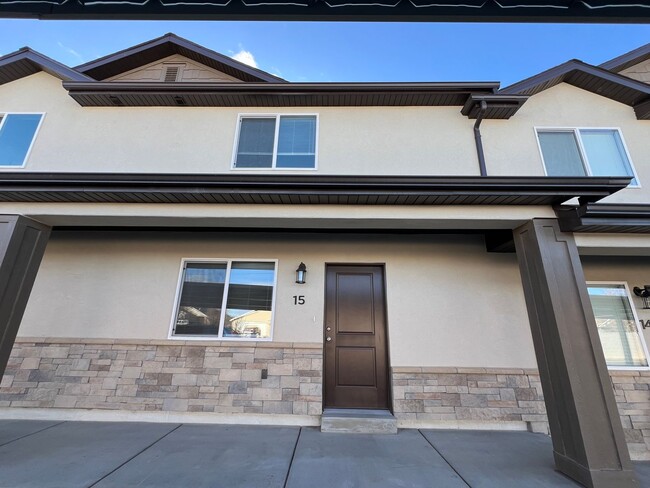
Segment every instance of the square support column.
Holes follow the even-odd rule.
[[[26,306],[31,291],[43,256],[50,233],[50,227],[41,223],[25,217],[16,215],[0,215],[0,379],[3,376]]]
[[[535,219],[514,230],[514,239],[550,427],[557,470],[590,488],[625,488],[638,486],[630,459],[608,372],[587,290],[584,276],[573,234],[561,232],[556,219]]]

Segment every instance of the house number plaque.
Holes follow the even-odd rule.
[[[305,303],[305,297],[302,295],[297,295],[292,297],[294,302],[294,305],[304,305]]]

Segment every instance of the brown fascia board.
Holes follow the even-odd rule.
[[[467,101],[461,110],[461,113],[471,119],[476,119],[481,110],[481,102],[485,102],[487,106],[483,118],[490,119],[508,119],[513,116],[526,101],[530,97],[526,95],[507,95],[495,94],[485,95],[472,93],[468,98]]]
[[[578,60],[572,60],[502,89],[498,94],[519,94],[532,96],[545,90],[564,82],[577,87],[633,107],[643,103],[650,99],[650,85],[632,79],[583,62]]]
[[[258,106],[389,106],[452,106],[463,105],[471,94],[493,94],[500,84],[494,82],[406,83],[184,83],[94,82],[88,83],[66,82],[62,84],[69,92],[70,96],[83,106],[241,106],[251,107]]]
[[[287,81],[256,68],[254,68],[180,37],[172,33],[168,33],[163,36],[97,59],[74,68],[78,71],[84,73],[96,80],[103,80],[145,65],[175,54],[179,54],[200,63],[246,82],[264,82],[279,83]]]
[[[582,203],[595,202],[626,187],[631,179],[627,177],[516,177],[462,176],[405,176],[399,175],[375,176],[281,175],[193,174],[66,173],[1,173],[0,178],[0,201],[27,202],[196,203],[294,204],[389,205],[558,205],[577,196]]]
[[[650,204],[611,204],[589,203],[581,206],[569,205],[561,205],[555,209],[561,230],[571,232],[614,233],[650,233]]]
[[[638,48],[599,65],[600,68],[614,72],[619,72],[625,69],[650,59],[650,43]]]
[[[52,59],[37,52],[28,47],[24,47],[19,50],[0,57],[0,84],[4,84],[38,72],[42,71],[66,81],[91,81],[93,79]]]

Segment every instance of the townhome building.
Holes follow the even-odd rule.
[[[503,89],[498,82],[356,83],[293,83],[249,66],[170,34],[71,69],[27,47],[0,58],[0,312],[2,319],[0,411],[1,417],[286,424],[336,427],[336,419],[379,415],[384,429],[423,427],[528,430],[552,434],[557,468],[587,486],[634,486],[630,458],[650,460],[650,258],[650,44],[597,66],[572,60]]]

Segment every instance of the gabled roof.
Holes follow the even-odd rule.
[[[0,85],[28,76],[41,71],[44,71],[65,81],[93,81],[91,78],[68,67],[25,46],[19,50],[1,57],[0,58]]]
[[[614,72],[620,72],[630,67],[650,59],[650,43],[645,45],[608,61],[600,65],[601,68]]]
[[[160,37],[75,67],[76,71],[90,76],[96,80],[103,80],[148,64],[172,55],[178,54],[246,82],[269,82],[276,83],[285,82],[285,80],[258,69],[254,68],[180,37],[171,32]]]
[[[626,77],[599,67],[593,66],[578,60],[571,60],[562,64],[500,90],[498,94],[515,94],[531,96],[564,82],[598,95],[606,97],[635,108],[637,119],[650,120],[650,85]]]

